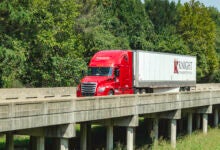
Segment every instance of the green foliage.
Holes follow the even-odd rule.
[[[219,65],[220,63],[220,13],[217,9],[213,7],[210,7],[208,8],[212,18],[216,25],[216,37],[215,42],[216,46],[216,50],[218,54]],[[219,67],[217,71],[214,75],[213,80],[215,82],[220,83],[220,64]]]
[[[63,0],[54,0],[46,1],[42,0],[24,1],[7,1],[5,0],[0,3],[0,29],[1,33],[0,38],[0,59],[2,60],[0,64],[1,67],[0,72],[0,87],[9,87],[20,86],[22,81],[25,86],[71,86],[76,85],[76,78],[80,78],[79,70],[85,68],[86,64],[82,58],[83,56],[84,47],[79,39],[80,39],[80,35],[75,34],[74,26],[76,18],[79,14],[79,5],[73,0],[61,1]],[[20,85],[13,85],[18,83]]]
[[[154,25],[157,32],[160,32],[161,29],[167,26],[171,26],[170,25],[174,26],[177,24],[178,20],[177,6],[173,1],[169,2],[168,0],[145,0],[145,9]]]
[[[84,46],[86,50],[83,54],[86,61],[87,62],[88,62],[93,54],[100,50],[107,49],[128,49],[129,47],[129,42],[126,37],[119,37],[114,35],[111,31],[106,29],[107,24],[111,22],[114,22],[115,20],[111,18],[110,14],[106,13],[102,13],[105,11],[103,7],[102,6],[98,7],[94,1],[88,1],[88,3],[85,3],[81,2],[82,7],[81,14],[78,18],[75,27],[75,31],[79,34],[81,35],[81,39]],[[86,9],[90,6],[87,5],[91,5],[89,10]],[[114,23],[117,23],[117,19],[116,22]]]
[[[211,16],[216,25],[216,50],[219,54],[220,52],[220,13],[217,9],[213,7],[210,7],[208,8]]]
[[[86,64],[85,64],[83,59],[79,58],[72,59],[72,57],[52,57],[51,60],[51,67],[52,69],[48,72],[43,72],[42,74],[40,73],[42,76],[42,79],[40,85],[47,86],[64,86],[62,85],[68,86],[72,86],[78,84],[81,78],[81,69],[85,69]]]
[[[142,3],[138,0],[132,1],[134,0],[121,0],[119,1],[114,0],[110,1],[97,1],[96,5],[93,5],[89,12],[82,9],[82,13],[79,18],[77,24],[77,31],[83,35],[83,39],[85,47],[87,50],[85,56],[88,60],[93,54],[99,50],[104,49],[150,49],[154,46],[150,40],[153,32],[153,27],[151,22],[146,14]],[[82,3],[83,8],[87,8],[88,3]],[[96,2],[92,1],[87,1],[93,4]]]
[[[113,22],[109,24],[111,25],[111,26],[107,26],[107,29],[112,29],[111,27],[112,25],[114,30],[114,32],[113,30],[114,35],[123,37],[124,36],[128,37],[130,47],[133,49],[151,49],[153,46],[153,42],[152,44],[151,38],[154,34],[153,25],[145,11],[144,6],[141,2],[140,0],[112,0],[110,4],[108,5],[103,5],[105,9],[110,12],[111,16],[114,16],[115,18],[114,20],[118,19],[117,24]],[[110,7],[112,9],[106,9]]]
[[[78,35],[75,34],[74,30],[75,20],[78,14],[78,6],[75,1],[69,0],[65,1],[57,0],[46,1],[42,0],[34,0],[31,4],[32,7],[30,8],[33,16],[32,24],[31,24],[33,36],[31,47],[29,51],[28,63],[26,67],[27,72],[24,78],[25,84],[29,86],[71,86],[76,85],[76,78],[79,78],[79,70],[86,66],[82,58],[83,47],[78,40]],[[81,63],[78,61],[81,60]]]
[[[177,33],[176,26],[178,24],[179,18],[178,7],[180,7],[173,2],[169,2],[168,0],[145,0],[145,9],[148,14],[151,21],[153,22],[155,31],[156,33],[152,39],[154,42],[153,50],[156,51],[173,53],[184,54],[190,54],[188,46],[185,43],[181,36]]]
[[[165,52],[181,54],[190,54],[190,51],[188,47],[183,40],[181,36],[176,33],[176,28],[173,26],[165,26],[157,35],[157,39],[155,43],[155,51]]]
[[[192,133],[192,135],[188,135],[183,137],[179,137],[177,140],[176,149],[179,150],[187,149],[188,150],[206,150],[210,149],[217,150],[220,148],[219,140],[218,139],[220,138],[219,129],[215,128],[217,129],[209,129],[208,134],[206,135],[199,131]],[[164,140],[160,140],[158,145],[153,146],[152,150],[173,150],[173,149],[170,144],[170,142]]]
[[[0,4],[0,87],[18,87],[22,86],[20,82],[21,82],[20,76],[24,73],[24,66],[26,59],[27,51],[28,47],[29,49],[27,41],[23,40],[27,35],[27,32],[26,25],[30,23],[30,12],[26,10],[27,6],[23,3],[20,3],[20,5],[18,1],[9,2],[11,1],[2,1]]]
[[[211,77],[218,68],[218,59],[216,54],[215,45],[215,40],[216,36],[215,25],[214,21],[212,19],[208,10],[204,5],[199,2],[194,2],[196,1],[192,0],[188,3],[185,3],[180,10],[180,21],[178,26],[178,30],[184,40],[188,46],[192,54],[195,54],[197,57],[197,76],[199,80],[209,81]]]
[[[220,12],[215,8],[211,7],[207,8],[202,4],[193,0],[183,5],[179,3],[175,4],[174,2],[166,0],[147,0],[143,3],[139,0],[64,0],[50,0],[46,1],[42,0],[13,0],[11,1],[5,0],[0,1],[0,87],[20,87],[24,86],[29,87],[58,86],[75,86],[81,77],[81,70],[86,70],[86,65],[93,54],[100,50],[107,49],[139,49],[191,55],[197,56],[197,67],[198,81],[211,81],[220,82],[219,68],[220,58],[216,56],[220,53]]]
[[[14,136],[14,145],[15,149],[18,149],[18,147],[22,149],[23,148],[28,148],[28,147],[30,143],[30,138],[29,136],[15,135]],[[7,149],[6,146],[7,148],[6,143],[6,137],[4,134],[0,136],[0,150],[4,150]]]
[[[211,17],[215,23],[219,26],[220,24],[220,14],[217,8],[213,7],[209,7],[208,10],[211,16]]]

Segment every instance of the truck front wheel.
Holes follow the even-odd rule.
[[[108,93],[108,95],[114,95],[113,89],[112,91],[111,89]]]

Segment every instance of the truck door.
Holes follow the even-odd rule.
[[[115,69],[115,94],[124,94],[129,93],[129,73],[130,69],[129,71],[128,57],[127,55],[123,55],[121,61],[120,65],[116,68]]]
[[[120,68],[120,78],[119,76],[120,82],[120,88],[123,94],[124,94],[128,93],[129,87],[129,70],[130,72],[128,62],[128,56],[126,55],[124,55],[122,59],[121,65]]]

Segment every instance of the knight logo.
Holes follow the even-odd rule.
[[[174,60],[174,74],[191,74],[192,72],[192,62],[188,61],[182,61],[175,59]]]
[[[178,62],[175,58],[174,60],[174,73],[177,74],[178,74]]]

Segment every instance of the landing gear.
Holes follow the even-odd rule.
[[[180,91],[190,91],[190,87],[180,87]]]

